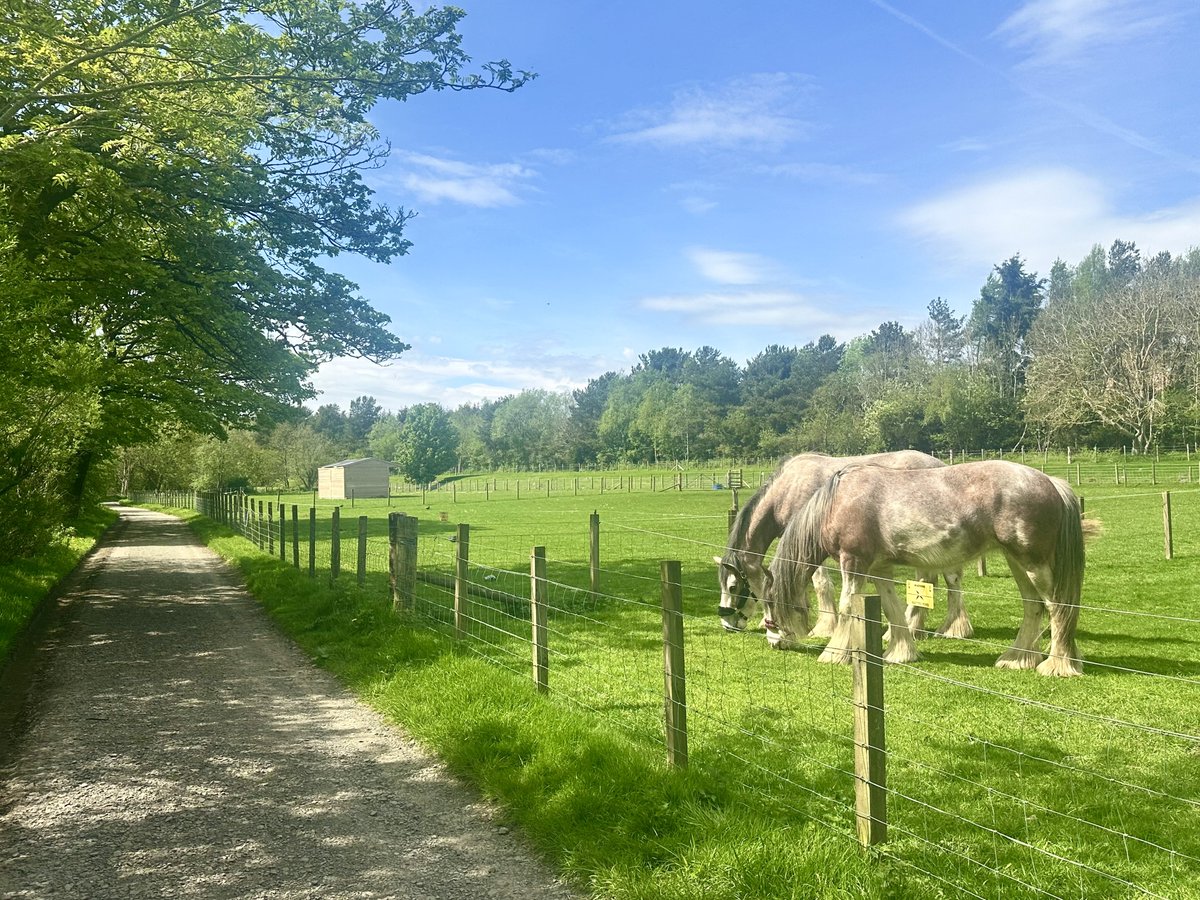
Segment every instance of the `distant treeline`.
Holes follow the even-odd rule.
[[[394,461],[413,482],[425,483],[450,470],[569,469],[720,459],[770,461],[805,449],[841,455],[910,447],[933,452],[1073,446],[1126,447],[1143,452],[1155,446],[1194,444],[1200,431],[1200,251],[1143,257],[1134,244],[1118,240],[1107,251],[1098,246],[1074,267],[1058,260],[1045,278],[1029,272],[1018,255],[994,267],[967,314],[957,316],[943,297],[928,303],[928,319],[913,331],[892,320],[845,344],[827,335],[802,347],[771,345],[741,366],[714,348],[648,350],[628,372],[606,372],[570,394],[535,390],[451,410],[429,403],[385,413],[371,396],[358,397],[346,411],[330,404],[269,429],[235,433],[226,443],[182,434],[122,454],[122,487],[155,489],[266,486],[312,488],[318,464],[367,454]]]

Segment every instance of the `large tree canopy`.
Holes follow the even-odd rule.
[[[312,395],[307,377],[321,361],[344,354],[386,361],[408,348],[348,280],[324,267],[323,259],[347,252],[386,262],[409,249],[403,231],[409,213],[376,203],[360,173],[382,163],[389,150],[365,116],[378,103],[438,90],[516,89],[530,77],[500,60],[471,72],[457,29],[462,10],[433,8],[419,14],[401,0],[12,0],[0,16],[0,335],[36,329],[22,353],[6,355],[0,375],[30,390],[0,399],[2,419],[33,424],[4,435],[3,458],[33,459],[18,446],[39,428],[38,410],[85,409],[74,443],[81,476],[92,459],[114,446],[150,437],[157,422],[174,419],[197,431],[221,435],[227,426],[259,421]],[[22,478],[16,467],[0,480]]]

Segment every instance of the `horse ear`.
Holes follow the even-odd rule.
[[[722,563],[722,557],[715,555],[712,558],[714,562],[721,566]]]

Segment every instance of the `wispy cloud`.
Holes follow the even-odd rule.
[[[794,162],[762,167],[761,171],[767,174],[818,183],[827,183],[856,186],[873,185],[883,180],[879,174],[845,165],[816,162]]]
[[[1169,160],[1189,173],[1200,171],[1200,160],[1186,154],[1174,151],[1135,131],[1120,125],[1106,116],[1091,109],[1062,99],[1054,93],[1035,89],[1005,70],[991,64],[946,38],[916,18],[902,11],[885,0],[868,0],[876,7],[925,36],[948,51],[1009,84],[1012,88],[1037,101],[1056,108],[1099,133],[1108,135],[1129,145]],[[1049,16],[1038,19],[1034,13],[1044,7],[1047,14],[1060,6],[1077,5],[1107,9],[1115,6],[1123,9],[1134,6],[1134,0],[1032,0],[1006,22],[1011,22],[1018,17],[1029,23],[1042,22],[1036,30],[1031,23],[1023,27],[1026,41],[1037,39],[1043,50],[1043,58],[1049,60],[1048,50],[1053,44],[1047,39],[1051,31],[1046,25]],[[1131,27],[1141,30],[1161,26],[1153,23],[1155,17],[1145,12],[1139,19],[1131,20]],[[1112,29],[1093,25],[1093,45],[1101,34],[1115,34]],[[1146,0],[1158,7],[1170,0]],[[1076,32],[1077,40],[1082,40],[1082,32]],[[1060,26],[1060,40],[1065,32]],[[1066,43],[1059,43],[1060,51]]]
[[[811,78],[795,73],[754,74],[718,87],[691,87],[678,91],[667,106],[634,110],[619,125],[611,140],[633,144],[648,144],[662,147],[693,146],[728,148],[740,146],[780,146],[805,137],[812,127],[801,115],[811,89]]]
[[[1154,0],[1029,0],[999,26],[995,33],[1014,47],[1028,53],[1027,64],[1047,66],[1078,62],[1094,50],[1110,46],[1128,44],[1160,31],[1176,18],[1168,4]]]
[[[537,353],[537,365],[501,359],[473,360],[458,357],[429,355],[416,348],[388,365],[380,366],[361,359],[339,358],[323,365],[312,380],[321,395],[309,406],[335,402],[345,410],[356,396],[373,396],[385,410],[394,411],[431,400],[448,409],[517,394],[526,389],[542,389],[554,392],[563,392],[583,387],[591,377],[605,370],[605,361],[573,354]]]
[[[686,251],[687,256],[702,276],[711,281],[721,284],[744,285],[759,284],[767,280],[771,271],[774,267],[768,260],[756,254],[719,250],[701,247],[694,247]]]
[[[1019,252],[1034,270],[1046,275],[1055,257],[1076,263],[1096,244],[1107,246],[1116,238],[1133,241],[1144,251],[1182,253],[1194,246],[1200,233],[1200,197],[1186,203],[1162,209],[1129,213],[1119,212],[1105,182],[1068,168],[1041,168],[989,178],[939,195],[903,211],[899,219],[901,225],[930,248],[930,252],[965,268],[986,269]]]
[[[413,153],[401,157],[408,170],[401,176],[401,184],[421,200],[433,203],[445,201],[486,208],[516,205],[521,201],[521,193],[536,174],[534,170],[517,163],[477,164]]]
[[[642,309],[654,312],[674,313],[697,324],[725,328],[767,328],[798,336],[829,334],[846,340],[878,325],[868,317],[846,313],[843,306],[826,298],[786,290],[751,289],[747,290],[716,290],[702,293],[649,296],[641,301]]]

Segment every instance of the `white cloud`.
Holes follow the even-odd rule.
[[[1149,0],[1029,0],[998,27],[997,33],[1012,45],[1027,52],[1029,63],[1035,65],[1056,65],[1078,61],[1095,49],[1128,43],[1162,30],[1174,17],[1166,9],[1163,3]]]
[[[883,179],[877,174],[843,165],[817,162],[794,162],[765,167],[761,170],[767,174],[793,178],[800,180],[818,183],[829,183],[847,185],[871,185],[879,182]]]
[[[435,402],[447,409],[535,389],[562,392],[583,387],[591,377],[605,370],[603,361],[576,356],[531,355],[537,363],[475,360],[445,356],[428,356],[415,349],[390,364],[379,366],[361,359],[339,358],[321,366],[312,381],[321,394],[307,404],[310,408],[333,402],[346,410],[354,398],[364,395],[373,396],[385,410],[394,411],[420,403]]]
[[[744,285],[758,284],[766,280],[772,266],[766,259],[755,254],[716,250],[702,247],[687,249],[686,254],[696,268],[706,279],[722,284]]]
[[[409,170],[401,176],[402,185],[422,200],[433,203],[447,201],[485,208],[516,205],[521,201],[520,193],[535,175],[534,170],[516,163],[494,164],[475,164],[420,154],[407,154],[403,158]]]
[[[811,79],[794,73],[769,73],[749,76],[714,89],[693,87],[677,92],[668,106],[654,109],[644,109],[632,112],[611,139],[619,142],[671,146],[709,146],[725,148],[747,145],[782,145],[804,137],[811,128],[798,114],[809,92]]]
[[[643,299],[640,304],[643,309],[656,312],[678,314],[701,325],[728,328],[770,328],[799,336],[829,333],[840,339],[848,339],[876,326],[867,315],[847,315],[842,305],[828,297],[807,295],[785,289],[775,290],[753,290],[654,296]]]
[[[1118,213],[1106,183],[1068,168],[1044,168],[1001,176],[944,193],[901,213],[900,224],[947,261],[968,268],[985,270],[1019,252],[1033,270],[1045,275],[1056,257],[1072,264],[1077,262],[1096,244],[1107,246],[1116,238],[1135,242],[1144,253],[1169,252],[1182,254],[1196,244],[1200,231],[1200,198],[1170,208],[1132,213]]]

